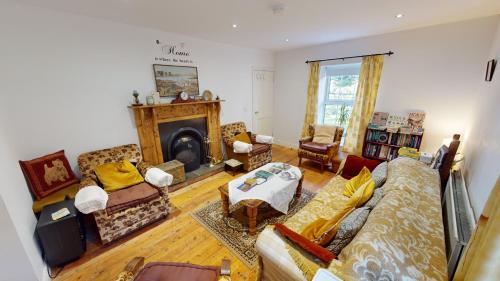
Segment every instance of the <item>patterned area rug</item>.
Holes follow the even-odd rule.
[[[268,224],[282,223],[306,205],[315,195],[315,193],[302,188],[302,195],[299,200],[293,199],[288,214],[285,215],[275,210],[267,204],[263,204],[259,207],[257,221],[257,234],[252,236],[248,234],[248,226],[244,207],[237,205],[229,207],[231,214],[229,218],[224,217],[222,209],[222,202],[219,200],[210,204],[191,213],[192,217],[203,225],[245,263],[248,267],[252,268],[257,265],[258,255],[255,246],[258,235]]]

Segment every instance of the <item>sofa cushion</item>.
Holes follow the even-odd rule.
[[[144,178],[140,174],[136,167],[128,160],[122,160],[122,161],[103,164],[95,168],[95,173],[98,179],[102,183],[104,190],[108,192],[117,190],[144,182]]]
[[[362,207],[356,209],[349,214],[340,224],[339,228],[334,238],[326,248],[334,254],[338,256],[343,248],[350,243],[365,223],[369,215],[370,211],[369,207]]]
[[[332,144],[335,138],[335,133],[337,129],[337,127],[336,126],[326,125],[315,125],[314,130],[313,142],[325,144]]]
[[[60,151],[27,161],[19,161],[22,170],[27,180],[29,188],[34,196],[39,200],[57,191],[72,185],[78,183],[78,179],[75,176],[65,155],[64,150],[60,150]]]
[[[242,132],[237,134],[233,137],[233,141],[239,141],[250,144],[252,143],[249,134],[246,132]]]
[[[375,188],[378,188],[382,186],[385,182],[387,178],[388,166],[388,162],[382,162],[372,171],[371,176],[373,180],[375,183]]]
[[[345,161],[345,163],[342,170],[341,176],[346,179],[350,179],[355,176],[359,174],[363,167],[367,167],[370,171],[373,171],[380,162],[380,161],[368,159],[353,155],[348,155]]]
[[[152,262],[154,263],[149,263],[139,272],[134,281],[217,281],[219,277],[219,267],[211,266],[202,266],[191,264],[180,263],[164,262]]]
[[[331,145],[332,144],[327,144],[312,142],[305,142],[301,144],[300,147],[301,148],[305,150],[321,154],[326,154],[328,150],[328,149]]]
[[[373,193],[372,197],[364,204],[364,207],[368,207],[370,210],[375,208],[375,206],[379,203],[383,196],[383,188],[377,188]]]
[[[271,149],[271,145],[267,144],[263,144],[258,143],[254,144],[253,143],[252,151],[250,153],[252,156],[255,155],[263,153],[269,151]]]
[[[141,183],[130,187],[115,191],[109,194],[106,210],[108,214],[112,214],[135,206],[142,203],[145,203],[160,197],[159,191],[154,187],[147,183]]]
[[[367,182],[373,179],[370,172],[367,167],[363,167],[359,174],[352,178],[346,183],[343,194],[345,196],[350,197],[355,193],[358,188],[362,186]]]

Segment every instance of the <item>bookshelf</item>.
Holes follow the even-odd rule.
[[[363,157],[383,161],[388,161],[398,157],[398,150],[402,147],[409,147],[419,149],[423,138],[423,131],[420,133],[405,133],[398,131],[397,133],[389,132],[385,129],[367,128],[365,134],[362,153]]]

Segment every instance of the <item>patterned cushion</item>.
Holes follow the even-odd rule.
[[[39,200],[49,195],[78,182],[65,155],[64,150],[62,150],[57,152],[37,158],[27,161],[19,161],[22,170],[27,180],[30,189],[34,196]]]
[[[356,235],[365,223],[369,215],[370,211],[369,207],[362,207],[356,209],[350,214],[341,222],[338,230],[335,237],[332,241],[326,248],[330,251],[336,255],[339,255],[342,249],[351,242]]]
[[[387,178],[388,164],[388,162],[383,162],[377,166],[372,172],[371,174],[372,178],[375,183],[375,187],[378,188],[382,186],[385,182]]]
[[[374,192],[370,200],[369,200],[365,203],[364,207],[368,207],[371,210],[375,207],[382,198],[383,196],[383,188],[376,188]]]

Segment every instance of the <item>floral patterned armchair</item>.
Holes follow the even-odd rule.
[[[115,201],[113,197],[121,196],[122,200],[131,194],[138,185],[123,189],[109,193],[109,196],[107,208],[93,213],[102,243],[106,244],[142,227],[148,224],[166,217],[169,212],[169,201],[167,188],[160,188],[151,186],[146,188],[157,188],[159,196],[154,197],[140,198],[139,192],[135,192],[135,198],[131,198],[130,202],[124,202],[119,206],[110,207],[110,202]],[[78,158],[78,163],[82,178],[80,188],[93,185],[99,185],[94,170],[97,166],[107,163],[116,162],[123,160],[128,160],[135,165],[144,178],[147,169],[152,167],[144,162],[138,145],[134,144],[130,144],[81,154]]]
[[[242,122],[237,122],[235,123],[228,124],[221,126],[223,140],[227,154],[229,159],[235,159],[243,163],[243,169],[246,171],[251,171],[272,161],[272,144],[264,144],[256,143],[256,135],[251,133],[251,138],[253,146],[252,152],[246,153],[234,153],[233,148],[234,136],[238,134],[243,132],[247,132],[245,124]]]

